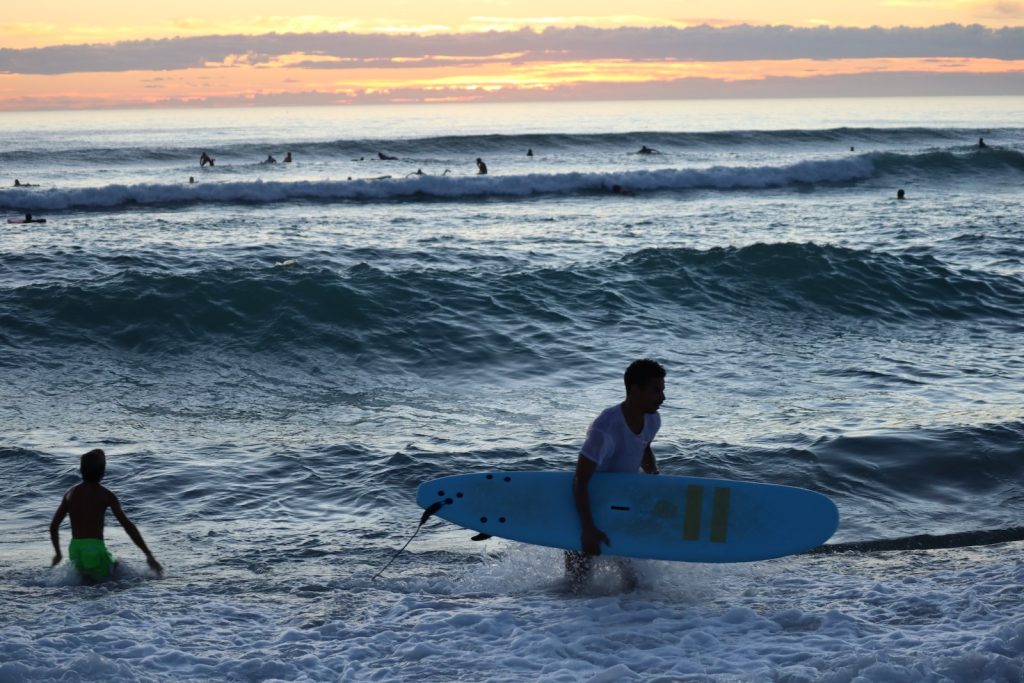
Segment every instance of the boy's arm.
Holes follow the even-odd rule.
[[[141,534],[137,528],[126,515],[120,505],[118,498],[113,493],[108,491],[110,498],[109,503],[111,510],[133,542],[143,551],[147,559],[147,563],[151,569],[159,574],[162,573],[162,568],[148,548]]]
[[[50,535],[55,553],[51,566],[55,566],[61,562],[62,556],[59,539],[59,528],[64,518],[68,513],[68,509],[67,494],[64,495],[58,508],[55,512],[50,524]]]

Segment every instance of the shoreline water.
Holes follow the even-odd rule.
[[[466,530],[430,522],[381,580],[368,580],[415,529],[417,483],[458,471],[571,468],[590,419],[620,398],[622,367],[636,356],[655,356],[669,368],[662,431],[654,445],[663,473],[790,483],[827,493],[841,508],[836,542],[1019,527],[1024,440],[1019,352],[1024,286],[1022,199],[1024,128],[1011,120],[1024,98],[980,99],[931,111],[910,100],[845,103],[766,105],[764,117],[736,103],[627,108],[565,105],[540,122],[517,106],[394,111],[351,134],[375,112],[326,111],[189,113],[206,126],[181,131],[172,114],[93,113],[41,116],[39,130],[21,133],[25,118],[0,114],[0,155],[20,178],[46,187],[0,191],[5,211],[31,199],[50,219],[46,225],[6,226],[0,245],[0,510],[0,589],[9,597],[0,624],[0,680],[352,680],[385,679],[460,680],[1019,680],[1024,673],[1021,541],[981,547],[789,558],[748,565],[645,564],[639,591],[625,594],[600,581],[578,599],[559,594],[560,559],[554,551],[501,542],[472,543]],[[45,526],[65,489],[76,480],[77,455],[94,446],[108,452],[108,480],[168,573],[156,581],[112,518],[106,540],[127,571],[117,582],[82,587],[65,566],[50,571]],[[465,162],[466,176],[486,143],[489,176],[353,182],[377,196],[346,196],[351,167],[372,174]],[[348,145],[394,141],[400,162],[353,162]],[[197,169],[199,146],[220,139],[216,171]],[[298,150],[289,168],[246,164],[291,148]],[[90,150],[116,151],[118,164],[90,163]],[[633,155],[642,143],[662,150],[657,158]],[[981,129],[994,154],[972,148]]]

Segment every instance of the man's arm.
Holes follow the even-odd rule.
[[[141,534],[137,528],[128,518],[121,507],[119,501],[116,496],[111,491],[110,496],[110,506],[111,510],[133,542],[143,551],[146,557],[148,566],[158,574],[162,573],[162,568],[148,548]]]
[[[61,562],[62,556],[59,539],[59,529],[64,518],[68,513],[68,509],[67,494],[65,494],[50,523],[50,535],[55,553],[51,566],[55,566]]]
[[[660,473],[656,460],[650,445],[649,443],[645,449],[641,463],[641,469],[646,473],[655,475]]]
[[[573,481],[573,490],[577,512],[581,521],[581,542],[583,553],[590,555],[600,555],[600,543],[611,545],[607,536],[595,526],[591,512],[588,487],[591,478],[596,470],[597,464],[585,456],[580,454],[578,458],[575,475]]]

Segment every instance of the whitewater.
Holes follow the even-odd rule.
[[[173,111],[44,112],[0,115],[0,217],[46,217],[46,224],[0,224],[0,650],[0,681],[363,681],[1024,681],[1024,420],[1020,342],[1024,327],[1024,97],[458,105]],[[559,552],[495,539],[473,543],[472,532],[432,519],[380,578],[371,579],[416,530],[415,489],[424,480],[462,472],[571,469],[591,419],[622,398],[621,373],[631,359],[657,358],[668,370],[661,431],[653,447],[663,473],[760,481],[810,488],[834,499],[841,513],[834,551],[731,566],[641,561],[639,589],[626,593],[608,570],[579,595],[565,593]],[[159,578],[109,514],[105,539],[122,566],[113,581],[87,586],[66,563],[51,569],[47,526],[63,492],[77,481],[78,455],[96,446],[109,454],[106,480],[167,571]]]

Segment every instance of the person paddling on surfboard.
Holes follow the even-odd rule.
[[[109,577],[116,563],[106,548],[103,539],[104,519],[107,508],[111,510],[131,539],[145,554],[149,567],[158,574],[162,574],[162,568],[146,545],[140,532],[125,514],[116,495],[100,484],[105,472],[105,453],[100,449],[94,449],[81,456],[80,467],[82,482],[70,488],[65,494],[51,521],[50,534],[55,552],[51,566],[56,566],[62,559],[59,537],[59,528],[65,516],[70,515],[72,538],[69,547],[69,556],[76,569],[88,581],[99,581]]]
[[[641,470],[648,474],[658,474],[659,470],[651,445],[661,425],[661,418],[657,411],[665,399],[665,369],[654,360],[640,359],[631,363],[624,373],[626,397],[623,402],[604,410],[591,424],[577,460],[573,489],[577,512],[581,522],[581,552],[565,551],[566,576],[577,590],[585,582],[592,568],[592,557],[601,554],[601,544],[611,545],[607,535],[595,525],[591,511],[588,488],[592,475],[596,472],[636,473]],[[623,566],[624,581],[632,587],[636,578]]]
[[[32,223],[45,223],[47,222],[45,218],[34,218],[30,212],[26,212],[24,215],[24,218],[17,219],[13,218],[8,219],[8,223],[19,223],[23,224]]]

